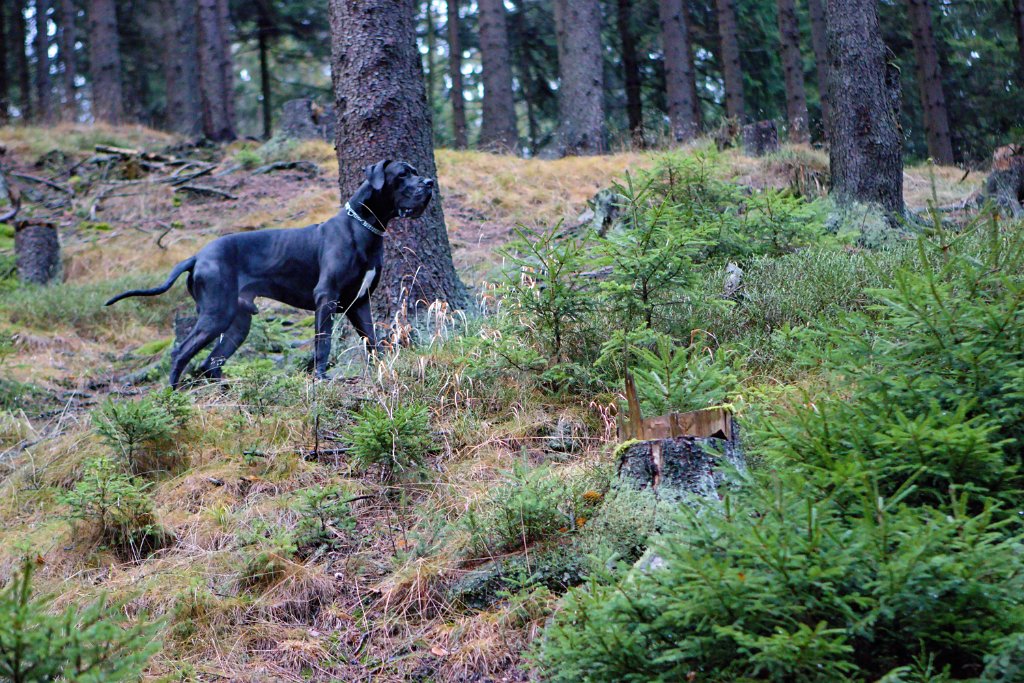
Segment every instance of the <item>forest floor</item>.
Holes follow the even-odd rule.
[[[180,284],[167,296],[104,310],[102,300],[128,286],[161,282],[169,268],[217,236],[241,230],[306,225],[330,218],[338,209],[337,161],[330,146],[318,142],[262,147],[249,143],[191,151],[167,135],[140,128],[0,128],[0,165],[21,189],[35,216],[55,221],[62,232],[64,283],[31,293],[7,280],[0,291],[0,332],[14,340],[0,355],[0,475],[0,586],[14,574],[26,549],[38,557],[40,585],[63,605],[107,593],[125,602],[126,612],[163,618],[163,646],[149,668],[154,680],[527,680],[529,665],[523,656],[551,610],[504,598],[474,610],[453,603],[451,590],[488,560],[469,553],[462,515],[507,479],[516,458],[585,475],[606,470],[616,440],[606,407],[618,397],[603,395],[604,404],[513,390],[485,410],[461,410],[495,398],[469,382],[460,384],[459,357],[441,344],[407,350],[365,374],[357,353],[343,355],[339,380],[319,387],[303,379],[286,381],[257,363],[264,354],[286,363],[289,348],[310,336],[309,315],[268,302],[227,391],[201,384],[188,392],[199,411],[176,438],[168,474],[151,479],[154,517],[176,540],[151,554],[127,556],[99,540],[85,524],[69,521],[59,495],[80,480],[85,461],[111,452],[95,428],[104,401],[142,396],[164,383],[173,316],[189,304]],[[654,163],[654,154],[636,152],[549,162],[442,149],[437,154],[440,189],[457,269],[483,298],[505,267],[498,249],[513,239],[517,226],[575,225],[596,192]],[[429,404],[436,446],[427,463],[428,477],[398,482],[352,464],[342,439],[351,411],[367,400],[393,401],[407,395]],[[716,172],[726,180],[758,189],[814,186],[827,173],[827,156],[808,148],[786,148],[776,155],[756,160],[731,150],[721,154]],[[311,554],[285,551],[263,537],[267,525],[294,532],[303,522],[295,507],[304,494],[333,485],[352,497],[350,529],[330,528],[331,547]],[[126,178],[123,161],[89,165],[98,144],[201,159],[213,169],[193,182],[218,189],[235,199],[176,192],[164,169]],[[957,169],[916,166],[905,172],[905,193],[911,208],[957,203],[979,188],[983,178]],[[318,167],[254,173],[264,163],[310,160]],[[575,445],[567,453],[547,447],[569,423]],[[435,341],[457,334],[459,319],[446,317],[435,330]],[[11,233],[0,231],[0,269],[12,259]],[[272,566],[273,579],[261,582],[253,565]],[[59,190],[24,177],[44,178],[72,191]],[[339,330],[344,345],[355,347],[348,330]],[[537,597],[550,608],[558,596]]]

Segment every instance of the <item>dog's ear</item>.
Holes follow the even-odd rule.
[[[376,164],[368,166],[364,169],[367,181],[371,184],[372,190],[379,191],[383,188],[385,181],[385,169],[391,160],[382,160]]]

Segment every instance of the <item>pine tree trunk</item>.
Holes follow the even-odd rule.
[[[740,59],[738,28],[734,0],[716,0],[718,23],[721,48],[721,65],[723,74],[726,100],[727,117],[737,120],[741,124],[745,122],[745,108],[743,82],[743,72]]]
[[[115,0],[89,0],[89,9],[88,14],[89,28],[90,73],[92,81],[92,111],[96,120],[103,121],[114,124],[120,123],[124,119],[122,80],[122,70]]]
[[[264,139],[270,139],[273,133],[272,92],[269,64],[270,34],[273,28],[268,5],[268,0],[257,0],[258,24],[258,43],[261,86],[263,135]]]
[[[483,115],[479,144],[480,149],[503,151],[513,150],[517,147],[518,137],[516,116],[512,85],[512,76],[506,14],[503,0],[478,0],[479,12],[479,29],[483,82],[484,86]]]
[[[365,179],[363,168],[384,159],[408,161],[422,175],[436,179],[431,119],[426,103],[420,58],[415,39],[415,0],[329,0],[329,12],[332,37],[332,76],[336,101],[339,177],[342,201],[346,201]],[[454,271],[440,196],[436,196],[420,219],[392,220],[385,241],[385,270],[374,299],[378,320],[390,321],[406,307],[412,311],[440,300],[459,310],[469,306],[468,292]]]
[[[807,0],[810,19],[812,44],[815,55],[820,107],[821,106],[823,138],[828,139],[829,120],[831,113],[831,108],[828,93],[828,69],[829,61],[824,8],[822,4],[823,0]]]
[[[1012,7],[1014,25],[1016,30],[1018,44],[1019,62],[1019,70],[1024,74],[1024,0],[1010,0]]]
[[[510,17],[510,40],[511,50],[515,54],[519,80],[522,85],[527,122],[527,140],[530,151],[535,154],[540,136],[540,128],[537,116],[537,108],[540,97],[537,86],[536,66],[530,55],[530,46],[535,40],[535,36],[528,31],[525,15],[526,9],[522,0],[513,0],[514,9]]]
[[[60,55],[63,68],[63,118],[69,121],[76,121],[78,116],[78,108],[76,96],[77,87],[75,81],[77,74],[77,64],[75,52],[75,45],[77,38],[77,9],[74,0],[60,0],[60,24],[59,29]]]
[[[794,0],[777,0],[778,21],[781,43],[781,55],[785,79],[789,141],[796,143],[805,143],[809,141],[808,113],[804,83],[803,59],[800,48],[800,35]]]
[[[902,143],[899,124],[900,90],[898,69],[888,61],[888,50],[882,41],[875,0],[828,0],[826,20],[830,60],[829,91],[832,107],[829,130],[832,194],[839,202],[859,201],[876,203],[888,212],[893,222],[904,215]]]
[[[660,0],[659,12],[665,67],[666,89],[668,109],[673,138],[678,142],[687,142],[697,135],[700,125],[700,107],[696,92],[694,63],[689,32],[689,19],[686,5],[683,0]]]
[[[7,16],[7,5],[3,3],[0,7],[0,49],[0,126],[7,125],[9,121],[9,110],[8,93],[10,85],[9,80],[7,56],[8,52]]]
[[[224,92],[223,98],[227,119],[232,131],[232,140],[235,136],[236,120],[236,112],[234,100],[234,68],[231,50],[231,29],[228,0],[218,0],[217,6],[218,12],[218,27],[222,42],[220,53],[222,76],[222,85]]]
[[[164,30],[164,48],[165,52],[164,69],[167,97],[167,126],[172,130],[190,137],[199,135],[202,130],[202,108],[200,98],[200,87],[198,53],[197,7],[196,0],[162,0],[165,19]]]
[[[465,149],[468,145],[464,92],[462,74],[462,49],[460,35],[459,0],[447,0],[447,29],[449,49],[449,74],[452,84],[449,96],[452,104],[453,112],[453,126],[454,142],[456,149]]]
[[[570,155],[583,154],[598,154],[606,151],[604,111],[603,71],[601,36],[602,19],[600,0],[555,0],[555,11],[560,81],[558,94],[560,118],[559,135],[560,152]]]
[[[24,14],[25,0],[16,0],[13,7],[12,16],[11,42],[14,52],[19,94],[19,105],[20,115],[23,122],[31,120],[33,116],[30,73],[26,47],[26,23]]]
[[[634,144],[643,145],[643,120],[641,90],[641,76],[635,36],[632,27],[632,0],[617,0],[617,22],[621,43],[628,124]]]
[[[35,23],[36,27],[35,46],[36,70],[36,88],[39,120],[46,122],[51,121],[53,112],[51,90],[48,28],[49,0],[36,0],[36,6]]]
[[[912,37],[915,53],[920,93],[923,108],[927,142],[930,156],[939,164],[950,165],[954,162],[948,115],[942,83],[942,76],[939,64],[930,6],[928,0],[906,0],[912,29]]]
[[[426,34],[425,39],[427,49],[425,73],[426,91],[428,106],[432,116],[435,111],[435,96],[436,64],[435,60],[436,46],[436,25],[434,19],[433,6],[431,0],[427,0],[425,7]]]
[[[206,137],[215,141],[227,141],[236,138],[229,103],[230,84],[225,79],[230,67],[225,65],[230,63],[224,53],[227,43],[222,30],[223,26],[220,0],[198,0],[199,50],[199,79],[201,99],[203,132]]]

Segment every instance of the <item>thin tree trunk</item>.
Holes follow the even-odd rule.
[[[164,72],[167,96],[167,124],[170,129],[187,136],[198,136],[202,130],[202,108],[200,98],[197,25],[198,18],[196,0],[163,0],[165,21],[164,26]]]
[[[738,28],[734,0],[716,0],[718,22],[721,50],[721,64],[724,80],[727,116],[737,120],[742,124],[745,120],[745,107],[743,83],[743,72],[740,59]]]
[[[426,34],[425,39],[427,50],[425,71],[426,93],[429,108],[432,114],[435,110],[436,68],[436,27],[434,21],[434,15],[431,0],[427,0],[425,4],[425,10]]]
[[[1013,16],[1014,25],[1016,30],[1018,45],[1019,67],[1020,71],[1024,74],[1024,0],[1010,0]]]
[[[342,200],[347,200],[364,180],[364,168],[383,159],[408,161],[422,175],[436,179],[430,110],[427,106],[415,28],[416,6],[415,0],[329,0],[329,13],[332,38],[332,77],[336,101],[339,178]],[[453,308],[462,309],[470,304],[467,290],[454,271],[440,197],[436,195],[422,218],[395,220],[389,227],[385,241],[385,270],[375,297],[379,321],[389,321],[406,308],[425,307],[438,300],[446,302]]]
[[[529,46],[536,38],[528,33],[525,16],[526,9],[522,0],[514,1],[514,10],[510,16],[510,37],[514,35],[516,40],[509,42],[518,47],[516,63],[523,91],[528,131],[527,135],[529,148],[532,153],[536,153],[540,132],[539,124],[537,118],[537,104],[539,97],[537,93],[535,67],[529,53]]]
[[[92,82],[92,111],[95,119],[113,124],[120,123],[124,117],[121,62],[115,0],[89,0],[89,35],[90,71]]]
[[[954,163],[949,121],[932,22],[931,10],[928,0],[907,0],[908,13],[911,23],[913,41],[916,59],[920,94],[923,107],[927,141],[930,156],[939,164],[950,165]]]
[[[9,80],[7,56],[8,50],[7,17],[7,6],[4,4],[0,6],[0,126],[7,125],[9,121],[9,104],[8,100]]]
[[[512,85],[512,76],[506,14],[503,0],[479,0],[479,26],[483,85],[484,83],[483,116],[479,144],[479,148],[497,151],[508,151],[516,149],[518,141],[517,123]]]
[[[263,134],[264,139],[270,139],[273,133],[272,94],[269,65],[270,33],[273,28],[266,0],[258,0],[257,8],[258,14],[258,43],[262,101],[262,112]]]
[[[462,74],[462,51],[460,35],[459,0],[447,0],[447,29],[449,48],[449,74],[452,84],[449,96],[452,104],[453,112],[453,124],[454,144],[457,149],[465,149],[468,145],[464,94]]]
[[[778,22],[781,42],[783,70],[785,78],[789,141],[796,143],[805,143],[809,141],[808,114],[804,81],[803,59],[800,48],[800,35],[794,0],[777,0]]]
[[[17,0],[14,5],[12,15],[12,21],[11,42],[14,49],[19,95],[19,108],[22,122],[31,120],[33,116],[30,73],[26,47],[26,23],[24,14],[25,0]]]
[[[642,147],[644,143],[643,128],[643,118],[641,92],[641,76],[635,36],[632,27],[632,0],[617,0],[617,22],[621,43],[627,110],[628,123],[633,141]]]
[[[39,120],[46,122],[51,121],[53,113],[51,88],[48,26],[49,0],[35,0],[35,23],[36,27],[35,46],[36,68],[36,86]]]
[[[674,140],[681,143],[693,139],[698,133],[700,126],[700,107],[696,92],[695,73],[689,30],[689,20],[686,4],[681,0],[660,0],[659,12],[665,67],[666,89],[669,118]]]
[[[560,150],[566,154],[598,154],[606,151],[604,112],[603,71],[601,36],[602,19],[600,0],[555,0],[555,10],[560,80],[559,95],[560,126],[559,135]]]
[[[76,97],[76,91],[77,87],[75,83],[77,72],[76,58],[75,54],[77,9],[74,0],[61,0],[60,7],[60,24],[59,28],[60,54],[63,67],[63,116],[66,120],[73,121],[77,120],[78,114],[78,107]]]
[[[224,49],[227,43],[223,35],[219,0],[199,0],[198,7],[199,47],[199,78],[201,98],[203,134],[211,140],[220,141],[232,140],[236,137],[229,110],[228,96],[230,89],[225,79],[226,74]]]
[[[219,30],[223,44],[220,53],[225,108],[228,121],[234,136],[234,132],[236,125],[236,115],[234,99],[234,69],[231,51],[231,29],[228,0],[218,0],[217,8],[218,14]]]
[[[876,203],[888,212],[892,221],[898,221],[904,215],[902,146],[899,124],[900,95],[899,72],[889,61],[889,53],[881,38],[876,0],[828,0],[826,20],[830,60],[829,91],[832,107],[830,122],[832,195],[840,202],[854,201]]]
[[[830,100],[828,94],[828,71],[829,59],[827,43],[825,16],[825,11],[821,0],[807,0],[810,19],[812,44],[815,55],[818,91],[822,117],[822,128],[824,140],[828,140],[829,120],[831,113]]]

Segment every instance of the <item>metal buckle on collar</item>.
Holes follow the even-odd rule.
[[[369,231],[379,236],[385,236],[385,231],[377,228],[372,225],[356,212],[351,206],[347,201],[344,207],[348,215],[353,218]]]

